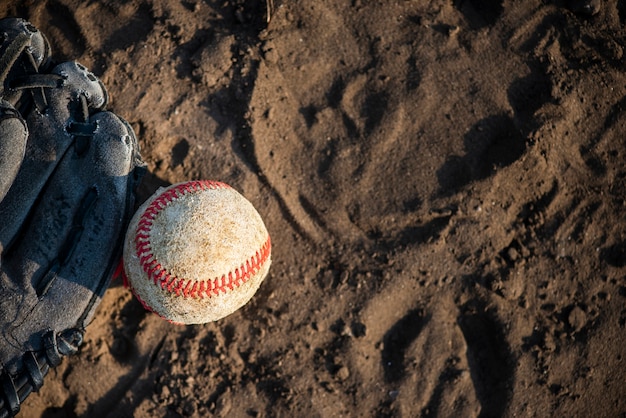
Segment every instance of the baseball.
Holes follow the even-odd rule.
[[[123,256],[125,274],[129,285],[134,294],[145,307],[171,322],[186,324],[200,324],[218,320],[232,313],[247,303],[253,296],[268,273],[271,261],[271,244],[269,235],[261,217],[251,203],[227,184],[207,180],[184,182],[160,189],[141,206],[132,218],[125,238]]]

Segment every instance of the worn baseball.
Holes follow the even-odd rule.
[[[200,324],[218,320],[232,313],[247,303],[253,296],[268,273],[271,261],[271,244],[269,235],[261,217],[251,203],[227,184],[213,181],[189,181],[160,189],[141,206],[132,218],[125,239],[123,256],[125,273],[128,284],[139,301],[148,309],[171,322],[187,324]]]

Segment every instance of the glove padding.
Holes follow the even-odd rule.
[[[58,365],[64,356],[75,352],[119,261],[123,237],[134,206],[134,190],[143,171],[136,138],[130,125],[118,116],[104,110],[108,99],[104,85],[79,63],[67,62],[54,66],[50,64],[48,43],[40,32],[22,19],[2,19],[0,23],[2,42],[0,46],[0,192],[0,361],[0,395],[0,417],[13,415],[19,411],[20,404],[31,391],[39,389],[49,368]]]

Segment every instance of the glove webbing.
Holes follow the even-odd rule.
[[[32,391],[36,392],[41,388],[45,376],[51,368],[59,365],[64,357],[76,353],[83,340],[84,330],[71,329],[58,333],[51,331],[47,332],[43,337],[45,352],[28,352],[24,354],[23,359],[24,368],[21,374],[17,376],[12,376],[8,373],[1,373],[0,382],[4,396],[0,398],[0,418],[6,418],[14,416],[19,412],[21,404]]]

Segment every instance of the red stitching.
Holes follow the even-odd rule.
[[[159,212],[165,208],[169,203],[186,194],[212,189],[231,188],[227,184],[214,181],[203,180],[182,183],[166,191],[156,198],[144,211],[138,223],[135,239],[136,252],[142,269],[155,284],[163,289],[178,296],[203,299],[205,295],[209,297],[232,290],[244,283],[253,275],[260,270],[271,254],[271,241],[269,235],[263,245],[253,256],[240,266],[226,275],[212,279],[198,281],[193,279],[180,278],[172,274],[158,262],[150,247],[150,234],[153,222]],[[138,298],[143,305],[150,310],[144,301]]]

